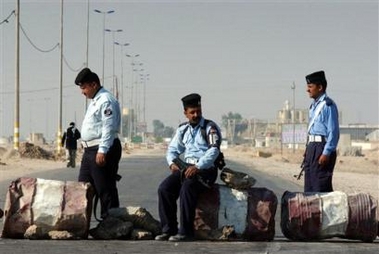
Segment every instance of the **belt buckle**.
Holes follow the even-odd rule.
[[[187,163],[192,164],[196,164],[198,160],[195,158],[187,158],[186,161]]]

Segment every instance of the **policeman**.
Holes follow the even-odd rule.
[[[75,168],[76,164],[76,162],[77,140],[80,139],[81,135],[79,131],[75,126],[75,122],[71,122],[69,125],[62,138],[62,147],[65,143],[66,153],[67,167],[70,167]]]
[[[93,72],[88,68],[84,68],[76,77],[75,84],[79,86],[83,95],[87,98],[91,100],[87,109],[82,125],[81,133],[82,135],[82,145],[84,148],[84,152],[79,173],[78,180],[84,182],[89,182],[93,185],[100,200],[101,208],[101,218],[107,217],[107,212],[110,208],[119,207],[119,200],[116,182],[118,175],[118,164],[121,157],[122,148],[118,136],[120,125],[120,109],[119,104],[112,94],[102,87],[97,74]]]
[[[304,169],[305,175],[304,192],[333,192],[332,181],[333,172],[336,160],[336,150],[339,139],[339,130],[338,111],[337,106],[333,100],[326,95],[327,82],[324,71],[318,71],[306,76],[307,90],[309,97],[314,99],[314,100],[310,107],[309,114],[308,137],[306,150],[304,160]]]
[[[193,239],[194,235],[194,226],[195,210],[199,194],[207,190],[207,185],[214,183],[218,174],[217,169],[214,165],[215,160],[220,152],[219,148],[221,140],[221,133],[219,127],[212,121],[204,119],[202,115],[201,96],[194,93],[186,96],[182,98],[184,109],[184,115],[189,121],[180,125],[176,131],[175,135],[169,145],[166,158],[171,173],[167,178],[163,180],[158,189],[159,213],[163,234],[156,236],[155,240],[184,241],[189,241]],[[184,177],[182,177],[178,166],[172,161],[179,157],[181,154],[184,158],[185,162],[192,164],[185,172]],[[180,226],[178,231],[177,212],[177,206],[176,201],[180,197]],[[196,175],[200,176],[201,180]]]

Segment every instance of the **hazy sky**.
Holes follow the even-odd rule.
[[[378,1],[186,1],[100,1],[90,0],[89,31],[89,67],[102,77],[103,15],[95,13],[94,9],[105,11],[114,9],[114,13],[106,15],[106,29],[123,29],[122,33],[114,33],[116,42],[131,44],[123,48],[124,54],[141,55],[134,59],[143,64],[141,74],[150,74],[146,86],[146,120],[150,130],[152,121],[159,118],[166,125],[174,127],[185,120],[180,98],[191,92],[201,93],[203,100],[204,117],[220,121],[222,115],[231,112],[239,113],[245,118],[255,118],[273,121],[286,100],[293,101],[292,82],[296,84],[295,95],[296,108],[308,108],[311,101],[306,92],[305,75],[318,70],[325,70],[328,83],[327,93],[335,100],[342,114],[342,124],[359,123],[378,124]],[[60,0],[21,0],[20,23],[34,47],[21,31],[20,81],[21,99],[20,132],[24,138],[30,131],[47,132],[50,139],[58,128],[59,76],[59,48],[47,53],[38,51],[52,49],[60,41]],[[84,112],[84,99],[74,81],[77,71],[86,60],[86,40],[87,0],[64,0],[64,34],[63,53],[69,65],[63,64],[63,128],[71,121],[76,121],[80,127]],[[0,121],[0,136],[12,135],[14,118],[15,19],[12,15],[7,22],[0,25],[0,77]],[[128,108],[132,76],[131,58],[121,55],[121,47],[115,46],[115,73],[121,84],[121,61],[123,65],[124,106]],[[105,33],[105,87],[112,90],[113,58],[113,44],[112,33]],[[15,0],[0,0],[0,23],[16,8]],[[133,89],[138,90],[142,121],[143,113],[143,85]]]

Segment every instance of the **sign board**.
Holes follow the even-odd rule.
[[[143,133],[147,132],[147,123],[145,122],[138,122],[136,127],[137,131],[137,133]]]
[[[307,140],[307,125],[305,124],[282,124],[282,132],[281,134],[282,144],[305,144]]]

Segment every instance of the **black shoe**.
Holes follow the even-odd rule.
[[[161,234],[156,236],[155,239],[155,240],[160,241],[166,241],[171,237],[169,236],[172,236],[167,233],[163,233]]]
[[[173,242],[188,241],[192,241],[195,239],[191,236],[184,235],[180,234],[177,234],[177,235],[169,237],[168,241]]]

